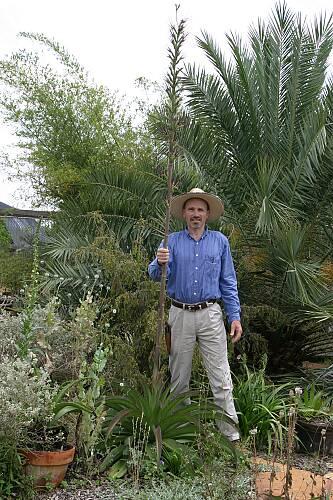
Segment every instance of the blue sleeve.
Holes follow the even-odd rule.
[[[151,279],[152,279],[155,281],[160,281],[162,272],[162,267],[158,264],[156,256],[155,259],[149,264],[148,269],[148,273]]]
[[[149,264],[148,269],[148,273],[151,279],[155,281],[159,281],[161,280],[162,270],[162,266],[158,264],[156,256],[155,259]],[[170,259],[169,262],[167,272],[167,276],[169,275],[170,269]],[[163,241],[159,244],[159,248],[163,247]],[[169,252],[170,250],[170,245],[169,247]]]
[[[228,240],[225,240],[221,263],[220,290],[229,324],[230,323],[235,320],[240,320],[240,304],[238,294],[237,284],[237,280],[232,258],[229,244]]]

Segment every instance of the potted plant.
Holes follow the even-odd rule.
[[[73,460],[75,452],[75,447],[67,444],[67,439],[68,431],[62,426],[56,426],[52,424],[47,425],[37,422],[33,427],[29,428],[26,437],[25,448],[19,449],[19,453],[24,457],[24,463],[25,473],[33,478],[33,483],[35,488],[43,488],[51,485],[54,487],[58,486],[64,479],[69,465]]]
[[[325,395],[323,391],[316,388],[314,384],[304,389],[303,393],[298,395],[298,419],[296,429],[301,449],[307,452],[319,452],[326,454],[333,455],[333,411],[331,399]]]
[[[0,415],[0,441],[5,440],[12,449],[17,449],[17,462],[22,464],[22,473],[33,476],[33,484],[37,487],[44,486],[50,483],[57,486],[63,477],[63,473],[74,456],[74,447],[67,447],[65,442],[66,434],[62,428],[56,428],[52,427],[54,401],[58,390],[51,381],[49,373],[43,367],[38,367],[34,354],[30,352],[26,358],[22,359],[17,356],[0,358],[0,378],[2,382],[0,389],[1,410]],[[50,466],[55,457],[57,461],[55,475]],[[15,491],[15,483],[20,482],[13,478],[13,494]],[[46,457],[45,464],[42,464],[42,457]],[[10,481],[8,474],[5,481]],[[20,474],[18,467],[15,473]],[[61,458],[57,455],[60,451]]]

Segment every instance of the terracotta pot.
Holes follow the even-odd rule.
[[[34,488],[44,488],[49,485],[58,486],[64,478],[69,464],[73,461],[75,451],[75,447],[71,447],[61,451],[35,451],[24,449],[19,450],[20,454],[23,455],[26,461],[25,470],[26,475],[33,476]]]
[[[310,453],[315,452],[319,452],[322,454],[333,455],[333,426],[331,422],[322,422],[308,421],[301,419],[299,419],[296,427],[297,435],[300,441],[300,446],[303,451]],[[321,433],[324,429],[325,434]]]

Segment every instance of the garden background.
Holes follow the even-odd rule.
[[[329,14],[306,20],[280,2],[267,17],[251,26],[247,36],[231,33],[218,39],[205,30],[195,40],[205,62],[201,65],[186,53],[188,28],[179,9],[169,33],[169,51],[165,51],[166,77],[157,82],[141,77],[137,82],[142,96],[128,99],[93,80],[80,61],[57,41],[44,34],[21,32],[20,49],[1,59],[1,115],[18,139],[14,153],[3,155],[3,164],[33,188],[35,206],[47,208],[33,224],[20,224],[20,214],[4,206],[0,227],[0,276],[3,310],[0,322],[1,436],[2,456],[0,490],[5,499],[15,493],[25,498],[34,495],[30,480],[24,474],[21,448],[75,446],[74,480],[107,481],[130,497],[161,498],[160,490],[181,499],[193,487],[193,498],[255,498],[256,490],[250,458],[259,451],[281,456],[287,466],[284,494],[288,499],[297,423],[302,419],[324,421],[325,429],[317,451],[317,464],[329,452],[325,432],[331,420],[332,368],[332,278],[333,154],[331,54],[333,41],[333,24]],[[162,345],[159,384],[151,384],[157,331],[159,286],[148,279],[147,266],[164,234],[168,168],[171,160],[173,195],[198,186],[223,198],[226,215],[211,228],[221,230],[229,239],[238,275],[244,337],[237,347],[230,346],[230,362],[234,375],[234,392],[244,449],[237,450],[215,431],[214,417],[224,418],[212,404],[206,378],[197,352],[193,361],[193,403],[185,408],[167,392],[167,352]],[[171,231],[182,227],[172,219]]]

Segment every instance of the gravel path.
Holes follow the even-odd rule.
[[[68,500],[72,499],[89,500],[97,500],[101,499],[106,500],[113,500],[120,497],[117,497],[112,489],[106,485],[102,485],[102,486],[79,488],[58,489],[52,492],[46,493],[40,493],[37,497],[38,500]]]

